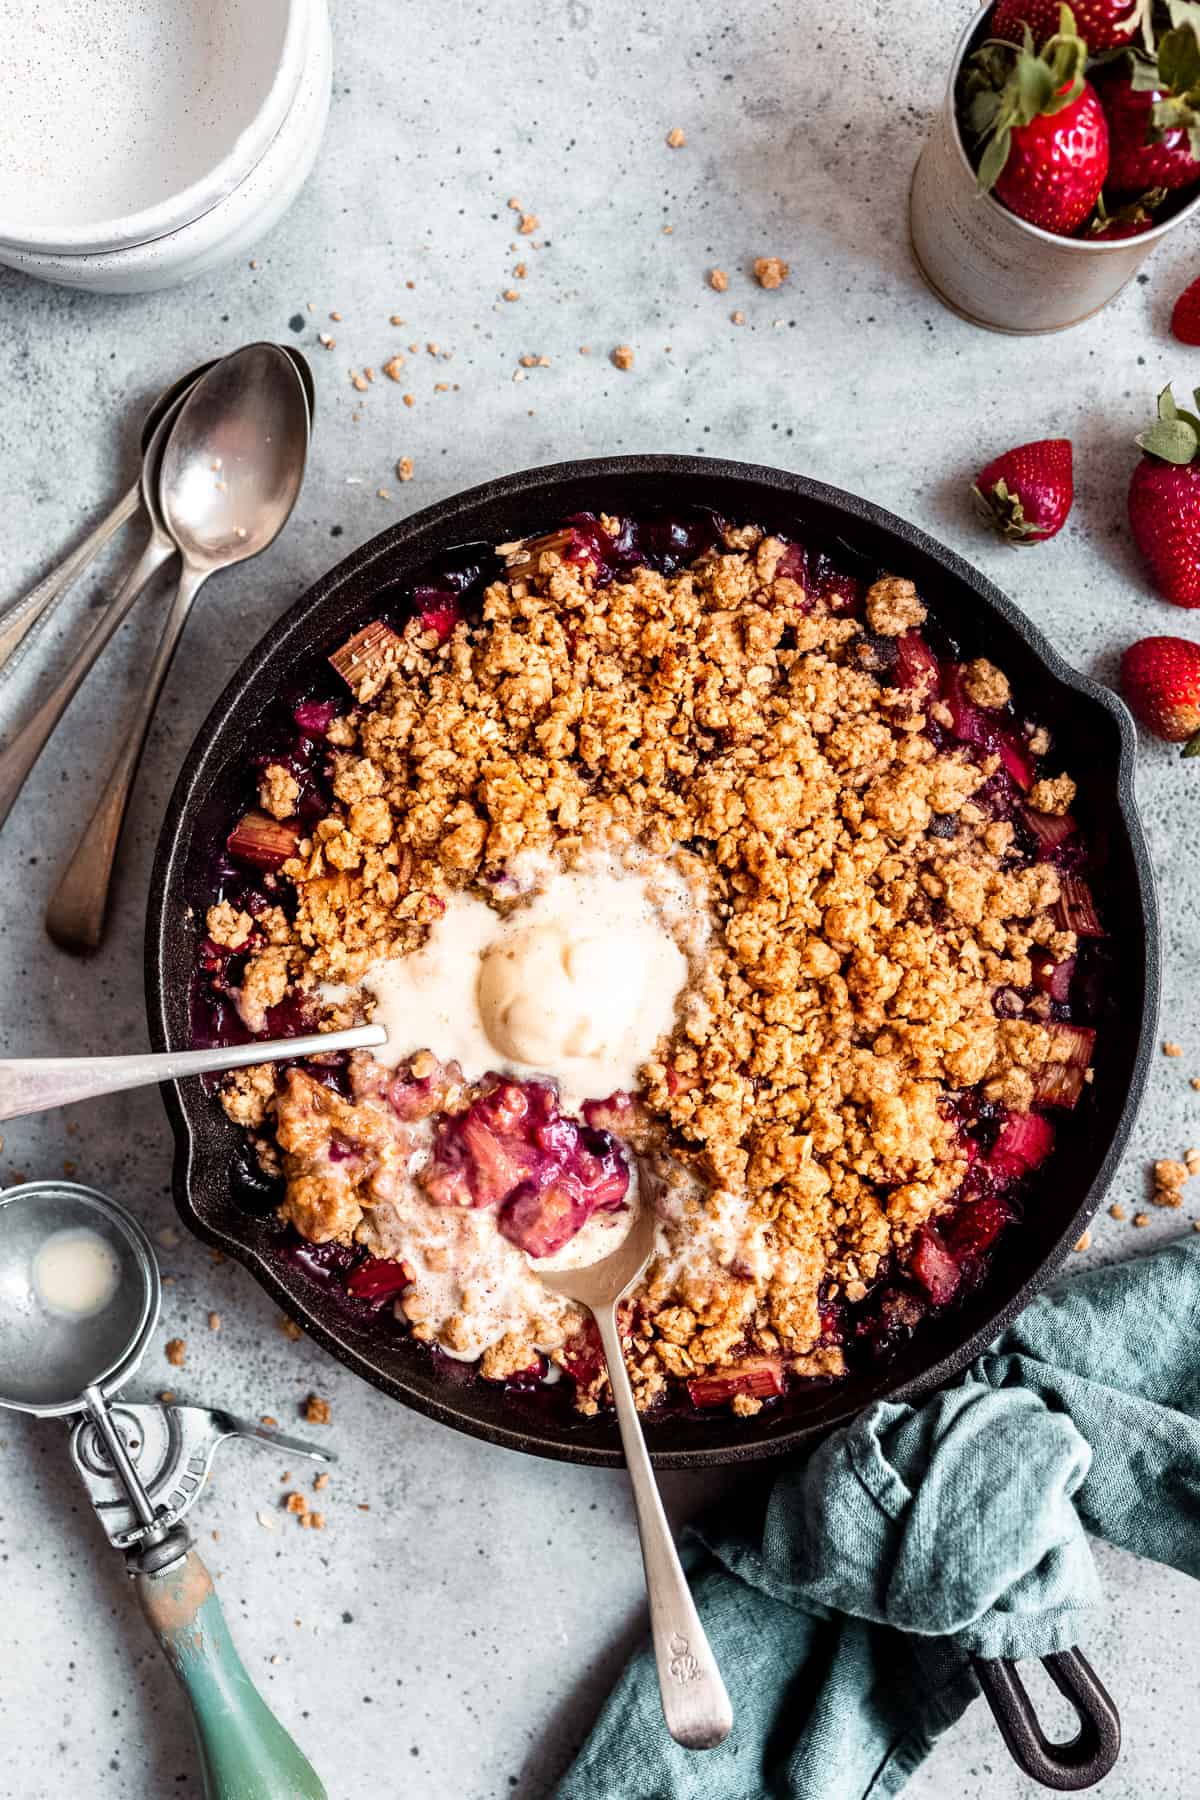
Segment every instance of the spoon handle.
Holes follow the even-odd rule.
[[[652,1469],[621,1348],[613,1303],[593,1308],[606,1358],[623,1448],[634,1496],[648,1595],[652,1638],[665,1720],[672,1737],[688,1750],[715,1748],[729,1735],[733,1721],[731,1704],[681,1566]]]
[[[363,1025],[336,1032],[202,1050],[103,1057],[0,1059],[0,1122],[115,1092],[205,1073],[219,1073],[246,1066],[386,1043],[384,1028],[376,1025]]]
[[[140,484],[135,482],[113,509],[42,581],[5,611],[0,623],[0,675],[9,673],[18,649],[29,632],[93,560],[112,537],[135,512],[140,504]]]
[[[152,664],[145,678],[134,717],[127,726],[123,744],[103,786],[101,796],[48,905],[44,921],[49,935],[61,948],[78,954],[96,949],[102,940],[117,848],[132,788],[149,727],[193,601],[209,571],[184,563]]]
[[[67,668],[29,720],[0,753],[0,827],[4,823],[24,783],[61,716],[94,663],[153,575],[175,552],[174,544],[164,536],[156,533],[152,534],[137,562],[86,637]]]

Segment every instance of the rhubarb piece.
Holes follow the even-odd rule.
[[[1071,1109],[1076,1105],[1082,1091],[1085,1073],[1084,1069],[1076,1065],[1055,1063],[1046,1065],[1034,1075],[1034,1100],[1038,1105],[1055,1106]]]
[[[1007,731],[1001,731],[994,746],[1005,770],[1024,792],[1032,786],[1035,770],[1034,761],[1015,734]]]
[[[353,636],[327,660],[359,700],[369,699],[382,687],[392,668],[396,666],[403,648],[402,640],[383,620],[374,620]]]
[[[694,1406],[705,1409],[726,1404],[739,1394],[747,1394],[760,1398],[778,1397],[785,1392],[785,1378],[781,1356],[764,1354],[747,1358],[715,1374],[691,1379],[687,1384],[689,1395]]]
[[[1010,1114],[1002,1127],[988,1159],[989,1166],[999,1174],[1013,1179],[1029,1174],[1044,1162],[1053,1148],[1055,1133],[1052,1123],[1037,1113]]]
[[[1056,906],[1057,920],[1061,928],[1073,931],[1080,937],[1104,937],[1106,933],[1097,913],[1090,888],[1086,880],[1077,875],[1062,875],[1060,885],[1060,896]]]
[[[518,1188],[505,1204],[498,1222],[502,1234],[532,1258],[544,1258],[554,1254],[573,1238],[586,1222],[594,1209],[580,1186],[565,1176],[542,1187],[532,1180]]]
[[[293,822],[279,821],[258,810],[251,810],[244,815],[227,838],[227,848],[230,854],[239,860],[265,870],[277,870],[294,855],[301,835],[299,826]]]
[[[906,690],[922,690],[926,693],[934,693],[939,683],[939,665],[937,657],[918,630],[913,629],[904,633],[896,640],[897,656],[895,667],[897,685]]]
[[[1051,1000],[1063,1003],[1068,1001],[1077,959],[1074,955],[1056,962],[1045,951],[1034,953],[1032,963],[1034,984],[1042,992],[1048,994]]]
[[[359,1264],[350,1274],[346,1282],[346,1293],[380,1307],[415,1282],[415,1272],[407,1262],[378,1258],[371,1256]]]
[[[1046,1028],[1051,1037],[1053,1052],[1050,1061],[1086,1069],[1091,1063],[1096,1035],[1095,1029],[1062,1022],[1050,1023]]]
[[[1070,813],[1058,815],[1039,812],[1026,806],[1022,811],[1025,822],[1042,847],[1047,850],[1054,849],[1077,830],[1077,823]]]
[[[960,1282],[961,1272],[957,1262],[933,1227],[927,1226],[920,1231],[909,1266],[911,1272],[924,1289],[935,1306],[943,1306],[953,1298]]]

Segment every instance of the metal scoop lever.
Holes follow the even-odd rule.
[[[156,1525],[174,1526],[200,1497],[216,1448],[232,1438],[252,1438],[292,1457],[305,1457],[325,1464],[335,1461],[332,1453],[310,1442],[273,1431],[220,1409],[169,1404],[132,1404],[119,1399],[109,1405],[108,1416],[154,1512]],[[136,1509],[107,1442],[92,1417],[85,1415],[76,1422],[71,1439],[71,1458],[113,1546],[127,1550],[145,1537],[147,1528]]]
[[[199,1074],[219,1073],[250,1065],[315,1056],[329,1052],[382,1045],[387,1041],[385,1029],[376,1025],[363,1025],[336,1032],[201,1050],[102,1057],[0,1059],[0,1122],[115,1092]]]

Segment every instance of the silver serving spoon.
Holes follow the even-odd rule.
[[[292,356],[275,344],[250,344],[217,362],[194,384],[180,407],[162,455],[157,494],[163,525],[183,556],[179,582],[122,747],[103,786],[97,805],[45,913],[48,933],[59,946],[75,952],[95,949],[101,941],[118,841],[149,725],[193,602],[208,576],[267,550],[286,524],[301,488],[308,453],[310,418],[305,387]]]
[[[682,1570],[650,1462],[620,1342],[616,1306],[643,1273],[654,1251],[656,1213],[645,1197],[625,1239],[614,1252],[588,1267],[552,1271],[530,1265],[544,1287],[587,1308],[595,1319],[605,1355],[621,1439],[633,1491],[646,1580],[653,1645],[665,1720],[672,1737],[688,1750],[715,1748],[728,1736],[734,1722],[730,1701]]]
[[[102,1057],[0,1059],[0,1122],[108,1094],[200,1074],[220,1073],[247,1066],[385,1044],[388,1036],[381,1026],[369,1024],[334,1032],[201,1050]]]
[[[143,460],[141,476],[142,499],[150,524],[150,535],[139,558],[76,651],[69,664],[35,712],[0,753],[0,827],[4,823],[38,757],[88,672],[155,573],[177,552],[158,514],[156,498],[158,470],[169,433],[184,398],[180,396],[164,410],[151,436]]]
[[[12,604],[0,618],[0,674],[6,675],[14,665],[15,653],[27,635],[142,504],[141,470],[138,478],[106,517],[65,559],[26,595]],[[141,434],[143,465],[158,422],[212,364],[204,364],[193,369],[159,394],[147,413]]]

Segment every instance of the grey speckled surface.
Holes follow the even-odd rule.
[[[139,927],[154,835],[179,759],[222,683],[264,626],[332,560],[405,512],[492,474],[565,456],[625,449],[695,450],[783,464],[846,486],[909,516],[993,573],[1076,664],[1107,678],[1125,640],[1190,625],[1150,597],[1130,548],[1122,504],[1134,432],[1165,377],[1192,386],[1200,363],[1166,335],[1171,299],[1193,271],[1187,243],[1169,244],[1109,312],[1066,336],[1018,343],[979,332],[938,309],[909,265],[905,187],[965,4],[904,8],[903,46],[884,0],[676,6],[668,17],[624,0],[523,0],[495,9],[340,0],[334,112],[317,175],[255,262],[171,295],[103,301],[0,277],[0,595],[22,592],[126,480],[142,402],[182,367],[256,335],[290,338],[312,354],[321,398],[311,473],[292,528],[267,559],[214,582],[202,598],[158,718],[132,818],[110,944],[86,967],[49,948],[40,928],[44,902],[114,743],[154,622],[148,605],[87,684],[4,833],[3,1046],[10,1052],[117,1051],[143,1043]],[[172,1283],[143,1384],[290,1420],[311,1387],[331,1397],[338,1455],[324,1536],[255,1523],[281,1492],[282,1459],[245,1445],[226,1450],[196,1519],[246,1662],[343,1800],[403,1792],[437,1800],[544,1795],[639,1627],[639,1564],[620,1477],[536,1463],[447,1434],[363,1387],[312,1347],[283,1340],[272,1307],[245,1274],[187,1240],[161,1252]],[[77,1790],[101,1800],[197,1796],[184,1715],[70,1475],[55,1425],[0,1425],[0,1715],[6,1800]],[[1127,1747],[1108,1800],[1171,1800],[1200,1786],[1193,1671],[1200,1642],[1200,1594],[1180,1577],[1101,1552],[1112,1611],[1088,1645],[1122,1703]],[[1200,818],[1198,772],[1147,746],[1138,777],[1166,905],[1166,1028],[1188,1055],[1160,1063],[1117,1191],[1135,1209],[1147,1159],[1200,1140],[1200,1032],[1189,977],[1200,943],[1194,849]],[[155,1232],[169,1226],[167,1131],[156,1095],[143,1093],[6,1130],[0,1176],[77,1171],[126,1199]],[[1022,558],[981,535],[966,505],[965,478],[987,451],[1061,431],[1078,447],[1078,503],[1063,538]],[[922,1800],[1016,1800],[1029,1794],[978,1704],[908,1791]],[[113,578],[115,558],[61,610],[31,660],[52,664]],[[347,372],[433,340],[453,357],[410,356],[403,382],[356,395]],[[1101,1215],[1094,1255],[1111,1255],[1187,1226],[1188,1216],[1157,1214],[1144,1234]],[[791,283],[767,295],[746,274],[760,253],[789,259]],[[723,1485],[672,1477],[666,1486],[681,1516]],[[516,238],[510,194],[541,217],[531,241]],[[0,698],[6,722],[27,704],[29,668]],[[189,1340],[186,1369],[168,1371],[161,1345],[176,1332]],[[605,360],[620,341],[637,352],[629,374]],[[704,284],[714,262],[731,273],[723,297]],[[552,359],[514,382],[522,353]],[[402,454],[416,465],[409,486],[391,475]],[[856,123],[843,96],[853,67]],[[688,148],[664,147],[678,123]]]

